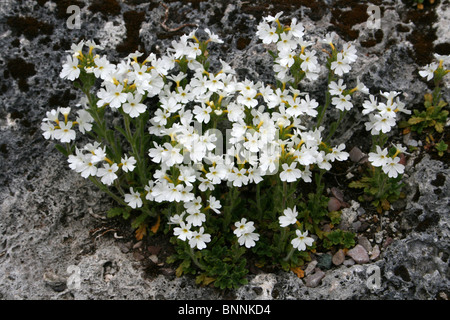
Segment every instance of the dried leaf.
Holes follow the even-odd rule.
[[[158,230],[160,226],[161,219],[159,215],[158,215],[156,223],[150,228],[150,232],[151,231],[154,233],[156,233]]]
[[[147,233],[147,224],[141,224],[137,230],[136,229],[135,236],[138,241],[139,241],[143,239],[143,238]]]
[[[202,275],[197,276],[195,282],[197,283],[195,284],[206,286],[215,281],[217,279],[210,277],[209,277],[204,274],[200,274]]]
[[[381,202],[381,205],[383,209],[387,211],[388,210],[390,209],[390,204],[388,200],[387,199],[383,199]]]
[[[291,268],[290,270],[297,275],[298,278],[303,278],[305,275],[304,271],[299,267],[294,267],[296,268]]]

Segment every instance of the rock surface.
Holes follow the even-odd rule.
[[[176,278],[169,269],[156,276],[151,275],[134,256],[140,253],[121,238],[131,231],[102,219],[111,204],[110,200],[84,179],[70,170],[65,160],[41,134],[40,123],[47,110],[60,106],[75,106],[81,94],[58,77],[62,59],[72,42],[78,42],[81,38],[94,39],[103,44],[111,61],[139,49],[146,52],[162,50],[174,39],[191,30],[187,27],[179,32],[166,32],[160,25],[165,9],[156,2],[126,1],[108,1],[109,6],[92,6],[90,1],[74,1],[81,9],[82,29],[68,29],[67,1],[3,1],[0,10],[0,42],[2,49],[0,62],[0,161],[0,299],[317,299],[442,299],[449,295],[449,225],[450,179],[448,163],[425,156],[411,158],[404,179],[407,186],[406,207],[399,213],[401,237],[380,238],[380,254],[377,261],[362,265],[345,263],[329,271],[319,270],[306,277],[318,276],[317,286],[306,287],[305,280],[291,273],[249,275],[249,283],[226,296],[212,287],[197,287],[194,279],[187,277]],[[286,18],[300,17],[312,38],[321,38],[328,31],[335,30],[341,39],[355,41],[361,59],[352,69],[352,79],[359,75],[368,88],[385,91],[394,90],[404,92],[402,98],[407,106],[420,105],[428,84],[417,76],[417,69],[431,61],[433,44],[440,54],[448,54],[450,10],[440,3],[422,13],[425,21],[432,20],[438,29],[417,27],[422,18],[401,0],[383,1],[381,28],[376,31],[366,28],[366,16],[352,21],[341,14],[352,10],[364,12],[366,5],[355,1],[326,1],[326,5],[313,1],[290,1],[270,7],[266,1],[208,1],[168,2],[172,14],[167,24],[173,27],[195,22],[201,28],[208,27],[225,40],[224,45],[211,50],[210,55],[225,59],[242,75],[252,80],[272,81],[271,58],[253,34],[262,16],[284,10]],[[357,133],[364,133],[364,118],[355,114],[337,135],[350,148],[357,147],[366,154],[368,141],[361,140]],[[314,95],[323,92],[324,87],[311,85],[304,88]],[[348,212],[348,228],[357,218],[356,210]],[[380,288],[369,285],[376,275],[379,269]],[[443,90],[443,97],[450,102],[450,89]],[[432,39],[422,44],[419,39]]]
[[[347,255],[351,257],[355,262],[359,264],[363,264],[369,262],[369,257],[367,251],[362,245],[359,244],[347,252]]]

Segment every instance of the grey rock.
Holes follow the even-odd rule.
[[[365,248],[367,252],[371,252],[372,250],[372,246],[369,240],[365,236],[361,236],[359,237],[358,238],[358,244],[359,244]]]
[[[352,148],[349,153],[350,159],[350,160],[354,162],[358,162],[362,160],[366,155],[357,147],[356,146]]]
[[[306,277],[305,279],[305,283],[307,287],[314,288],[318,286],[323,278],[325,277],[325,272],[319,269],[315,269],[317,270],[312,274]]]
[[[353,259],[349,258],[350,259],[345,259],[343,263],[344,266],[351,266],[355,264],[355,261]]]
[[[341,249],[340,249],[333,255],[332,260],[333,264],[337,266],[341,265],[344,262],[345,258],[345,254],[343,250]]]
[[[380,253],[380,249],[378,245],[375,245],[371,251],[370,254],[370,260],[375,260],[379,257],[381,252]]]
[[[358,216],[357,208],[361,207],[359,203],[353,200],[351,202],[351,206],[348,208],[343,208],[341,211],[341,221],[339,225],[339,228],[345,230],[349,230],[349,229],[352,225],[353,221],[354,223]]]
[[[304,271],[306,276],[307,276],[312,273],[315,269],[318,263],[318,261],[316,260],[314,260],[310,262],[307,267]]]
[[[331,268],[332,264],[332,256],[329,254],[322,254],[322,255],[318,257],[318,260],[317,267],[323,270],[327,270]]]
[[[351,257],[355,262],[359,264],[363,264],[369,262],[369,257],[367,251],[362,245],[359,244],[347,252],[347,255]]]
[[[330,197],[328,203],[328,211],[330,212],[334,211],[338,211],[341,207],[341,201],[334,197]]]
[[[44,274],[44,281],[45,285],[49,287],[55,291],[56,292],[60,292],[64,291],[67,287],[67,279],[64,277],[58,275],[50,271]]]

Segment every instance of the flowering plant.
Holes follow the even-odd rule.
[[[280,24],[281,13],[264,18],[258,26],[257,35],[271,50],[276,84],[271,85],[237,78],[235,70],[225,61],[220,60],[220,68],[210,68],[208,46],[212,43],[219,44],[223,41],[208,29],[194,31],[173,42],[165,54],[158,58],[154,53],[143,59],[140,52],[133,53],[116,65],[93,51],[101,48],[90,40],[73,44],[60,76],[71,81],[86,94],[74,119],[69,107],[49,111],[42,123],[44,137],[62,142],[57,148],[68,156],[69,167],[87,178],[117,201],[119,207],[110,210],[109,216],[133,217],[132,225],[138,238],[157,231],[163,221],[164,231],[171,233],[176,252],[168,262],[181,261],[177,269],[177,275],[200,272],[197,281],[204,284],[212,282],[221,288],[230,288],[245,283],[247,260],[243,258],[246,250],[250,250],[257,266],[280,266],[286,270],[300,266],[310,259],[309,251],[319,248],[323,239],[332,244],[337,233],[330,233],[321,229],[321,222],[328,221],[337,222],[336,213],[328,213],[323,175],[332,168],[334,162],[348,160],[344,142],[331,146],[332,138],[346,113],[354,107],[352,99],[355,94],[369,94],[369,90],[357,79],[355,87],[347,89],[344,78],[357,58],[355,47],[350,42],[338,45],[335,33],[327,34],[321,42],[330,48],[323,68],[320,64],[321,58],[313,47],[314,42],[306,37],[304,26],[294,18],[287,27]],[[373,96],[364,105],[363,113],[371,111],[368,127],[373,135],[388,132],[394,125],[395,111],[405,111],[395,92],[382,93],[388,102],[378,104]],[[328,73],[328,87],[323,105],[300,88],[303,81],[316,82],[324,68]],[[390,163],[381,163],[380,158],[386,154],[382,150],[372,157],[391,178],[404,171],[394,155]],[[331,106],[339,113],[338,119],[325,128],[323,124],[326,112]],[[76,144],[76,129],[96,140],[80,146]],[[304,187],[315,183],[315,192],[303,193]],[[353,235],[346,233],[344,243],[351,244]]]

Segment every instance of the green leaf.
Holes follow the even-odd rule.
[[[444,130],[444,124],[440,122],[436,122],[434,126],[436,131],[439,133],[442,133]]]
[[[142,223],[144,223],[148,216],[149,215],[145,212],[141,214],[137,217],[137,218],[133,220],[132,224],[132,228],[135,229],[139,227]]]
[[[66,148],[62,147],[64,146],[59,145],[55,145],[55,148],[63,154],[63,155],[68,156],[70,155],[67,152]]]
[[[360,181],[352,181],[349,185],[350,188],[366,188],[368,185],[368,183]]]
[[[410,125],[414,125],[422,122],[426,120],[423,118],[415,117],[411,117],[408,121],[408,122]]]
[[[107,217],[110,218],[116,217],[122,215],[124,210],[123,208],[119,207],[116,207],[109,209],[107,213]]]

